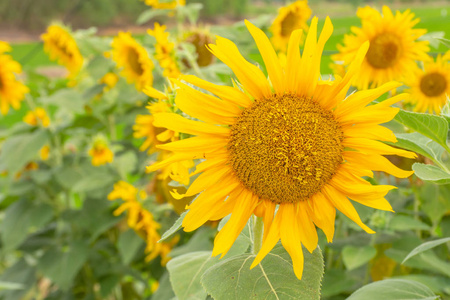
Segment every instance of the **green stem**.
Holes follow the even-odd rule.
[[[181,44],[181,48],[183,49],[187,59],[190,65],[198,77],[203,78],[205,78],[203,73],[198,65],[197,61],[183,44]]]
[[[253,253],[256,254],[258,253],[262,246],[263,239],[264,225],[262,218],[258,217],[255,217],[254,221],[253,234],[253,242],[254,240],[253,247]]]

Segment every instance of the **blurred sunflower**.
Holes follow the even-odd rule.
[[[51,60],[56,60],[58,64],[65,66],[69,72],[69,77],[73,78],[80,70],[83,64],[83,58],[80,52],[75,40],[72,35],[69,29],[57,24],[53,24],[48,27],[46,33],[42,34],[41,37],[44,43],[44,51],[48,53]]]
[[[444,56],[438,55],[435,62],[431,57],[429,62],[424,62],[424,69],[417,68],[415,72],[409,78],[405,80],[405,84],[411,88],[407,90],[411,95],[411,101],[415,106],[414,110],[420,112],[433,111],[439,114],[443,106],[447,104],[450,93],[450,50]]]
[[[184,231],[193,231],[209,220],[217,220],[231,214],[230,219],[215,238],[213,255],[226,254],[253,213],[264,221],[264,235],[261,249],[252,265],[256,266],[280,240],[292,258],[296,277],[301,278],[303,270],[302,244],[311,252],[317,247],[318,237],[314,224],[324,231],[329,242],[333,239],[336,208],[369,233],[374,233],[361,220],[349,199],[377,209],[392,211],[390,204],[384,197],[393,186],[374,186],[360,177],[373,175],[372,170],[381,170],[399,177],[407,177],[413,173],[399,169],[382,156],[386,154],[415,157],[414,153],[388,146],[380,141],[396,141],[394,134],[388,129],[379,125],[392,119],[400,109],[389,107],[407,96],[402,94],[374,105],[367,106],[371,101],[401,84],[390,82],[376,89],[346,95],[351,81],[356,76],[370,44],[364,43],[344,77],[325,83],[319,81],[320,63],[324,45],[332,33],[333,29],[330,19],[326,19],[322,32],[317,43],[317,18],[313,18],[301,57],[299,47],[302,31],[294,31],[288,44],[286,69],[282,68],[276,53],[265,34],[246,20],[247,26],[257,45],[269,74],[269,81],[259,68],[245,60],[234,43],[227,39],[218,36],[215,45],[208,45],[212,53],[231,68],[240,82],[236,87],[219,86],[190,75],[179,78],[217,96],[206,94],[176,80],[179,87],[175,100],[176,105],[188,115],[201,121],[194,121],[172,113],[155,114],[154,125],[196,136],[156,147],[175,152],[171,158],[148,167],[148,171],[154,171],[174,162],[189,159],[206,159],[198,165],[194,174],[201,173],[188,189],[185,197],[201,193],[189,206],[189,211],[183,221]]]
[[[428,41],[417,41],[417,39],[426,33],[426,29],[412,29],[421,19],[414,19],[414,14],[407,10],[403,13],[397,11],[394,16],[389,7],[383,6],[382,11],[382,15],[376,10],[370,7],[358,8],[357,15],[361,20],[362,28],[352,27],[351,30],[354,34],[348,34],[344,36],[343,45],[337,45],[339,53],[332,56],[333,60],[342,62],[345,67],[348,67],[355,58],[358,50],[366,41],[370,41],[370,46],[359,72],[353,79],[352,84],[359,89],[364,89],[377,87],[392,80],[402,80],[407,75],[412,72],[416,66],[416,60],[423,61],[428,60],[427,50],[429,52]]]
[[[207,66],[213,63],[214,59],[214,55],[206,48],[207,45],[213,42],[212,36],[208,28],[195,27],[188,30],[184,32],[183,42],[191,44],[195,47],[196,61],[199,67],[203,67]],[[183,60],[183,62],[189,69],[191,66],[187,60]]]
[[[36,126],[41,125],[45,128],[49,127],[50,125],[50,119],[44,109],[40,107],[36,107],[33,111],[26,112],[28,113],[23,117],[23,121],[28,124],[32,126]]]
[[[39,153],[41,160],[45,161],[48,160],[50,153],[50,149],[49,145],[45,145],[40,149]]]
[[[293,31],[299,29],[308,30],[307,20],[311,17],[311,10],[308,5],[307,0],[299,0],[287,6],[280,8],[278,12],[278,16],[274,20],[270,29],[273,35],[271,40],[273,45],[275,49],[282,52],[286,52],[286,48],[288,44],[289,39]]]
[[[20,102],[24,99],[25,95],[30,90],[24,84],[17,80],[16,75],[20,74],[22,71],[21,65],[17,62],[9,55],[4,53],[12,50],[8,43],[0,41],[0,107],[0,111],[2,115],[6,115],[8,113],[10,105],[13,109],[18,110],[20,107]]]
[[[165,77],[176,78],[180,75],[180,72],[176,60],[175,61],[174,43],[169,41],[169,32],[165,32],[167,26],[163,25],[162,26],[158,23],[154,23],[154,30],[149,29],[147,32],[156,39],[155,52],[156,50],[155,57],[163,70],[163,74]]]
[[[96,137],[93,143],[91,148],[89,150],[88,154],[92,157],[92,161],[91,161],[93,166],[98,166],[113,162],[114,155],[113,153],[109,148],[107,142],[104,138],[99,136],[100,137]]]
[[[144,1],[146,5],[150,6],[155,9],[174,9],[178,6],[185,6],[186,2],[185,0],[177,0],[167,1],[160,3],[159,0],[141,0]]]
[[[127,210],[127,222],[128,226],[137,232],[146,242],[146,246],[145,251],[147,255],[145,261],[149,261],[160,255],[161,257],[161,265],[165,265],[170,260],[169,253],[173,246],[179,241],[178,237],[173,238],[172,241],[168,242],[158,243],[161,237],[158,231],[161,227],[159,223],[155,221],[152,213],[144,208],[138,199],[138,195],[142,199],[146,199],[146,193],[143,191],[139,192],[137,188],[130,184],[124,181],[120,181],[114,184],[114,189],[108,196],[108,200],[122,199],[124,202],[114,211],[114,215],[118,216]]]
[[[152,72],[154,68],[154,65],[145,48],[138,43],[131,35],[129,32],[119,32],[118,36],[113,39],[112,46],[112,58],[116,63],[118,67],[122,69],[121,75],[125,77],[129,83],[135,83],[137,90],[141,91],[145,86],[153,84],[153,77]]]

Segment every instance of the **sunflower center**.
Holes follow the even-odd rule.
[[[139,60],[139,55],[137,51],[133,48],[129,48],[127,54],[127,60],[130,67],[133,71],[134,72],[140,76],[141,75],[145,72],[144,71]]]
[[[442,74],[435,72],[434,73],[430,73],[423,76],[420,82],[420,88],[421,90],[426,96],[433,97],[441,95],[446,89],[447,87],[447,82],[445,78]]]
[[[290,37],[292,31],[297,28],[295,28],[297,24],[299,17],[295,14],[293,12],[289,12],[285,17],[281,23],[281,35],[284,37]]]
[[[306,200],[321,189],[323,185],[329,181],[342,161],[342,145],[343,133],[332,112],[324,109],[320,105],[310,98],[301,98],[295,95],[286,94],[281,96],[275,95],[270,98],[255,102],[252,106],[245,109],[231,128],[231,138],[227,146],[229,153],[229,162],[241,183],[262,199],[266,199],[276,203],[293,203]]]
[[[370,46],[368,51],[366,57],[368,61],[371,66],[377,69],[381,69],[390,67],[395,64],[399,57],[401,53],[401,46],[398,41],[398,37],[388,33],[384,33],[377,36],[370,41]]]

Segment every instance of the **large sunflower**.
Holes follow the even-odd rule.
[[[152,72],[154,68],[154,65],[145,48],[138,43],[131,35],[129,32],[119,32],[117,37],[114,38],[112,44],[112,57],[118,67],[122,69],[121,75],[125,77],[129,83],[135,83],[137,89],[140,91],[147,85],[152,85],[153,81],[153,77]]]
[[[0,107],[0,111],[2,115],[6,115],[8,113],[10,105],[14,109],[18,110],[20,107],[20,102],[24,99],[25,95],[30,90],[24,84],[17,80],[16,75],[20,74],[22,71],[21,65],[17,62],[9,55],[4,53],[11,51],[11,49],[8,43],[0,41]]]
[[[443,58],[440,54],[434,62],[430,57],[430,62],[424,63],[424,69],[418,69],[404,83],[411,88],[407,90],[411,95],[411,101],[415,106],[414,111],[426,112],[428,110],[432,112],[440,113],[442,107],[447,104],[447,100],[450,95],[450,52],[449,50]]]
[[[388,6],[383,6],[382,11],[383,15],[371,7],[359,8],[357,14],[361,20],[362,28],[354,27],[350,28],[353,33],[344,36],[343,45],[336,46],[340,52],[332,57],[336,61],[341,61],[347,68],[355,58],[358,50],[366,41],[370,41],[370,46],[362,65],[357,75],[352,79],[352,84],[359,89],[364,89],[377,87],[392,80],[400,80],[413,71],[416,66],[416,60],[427,60],[428,57],[426,53],[429,49],[427,41],[417,41],[417,39],[427,32],[425,29],[412,29],[420,21],[418,18],[414,19],[414,14],[407,10],[403,13],[397,11],[395,16]]]
[[[72,35],[68,29],[62,26],[56,24],[52,24],[47,28],[47,32],[41,35],[41,37],[44,42],[44,49],[49,55],[51,60],[55,60],[61,65],[65,66],[69,72],[69,76],[72,77],[76,75],[82,67],[83,63],[83,58],[80,52],[75,40]]]
[[[293,31],[299,29],[308,30],[307,20],[311,17],[311,10],[307,3],[307,0],[299,0],[287,6],[280,8],[277,16],[273,22],[270,30],[273,35],[271,41],[276,50],[283,52],[285,52],[287,47],[290,36]]]
[[[231,214],[230,219],[215,238],[213,255],[226,254],[252,214],[262,218],[264,223],[264,235],[262,247],[252,265],[256,266],[280,240],[292,258],[295,275],[301,279],[303,268],[302,244],[311,252],[317,247],[318,239],[315,225],[323,230],[329,242],[333,239],[335,214],[337,208],[368,233],[374,233],[361,220],[349,199],[377,209],[392,211],[390,204],[383,198],[393,186],[374,186],[360,177],[373,175],[372,170],[384,171],[399,177],[406,177],[413,173],[398,169],[381,155],[392,154],[413,158],[416,154],[386,145],[380,141],[396,141],[394,134],[388,129],[379,125],[392,119],[399,110],[389,106],[407,96],[401,94],[377,104],[366,106],[375,99],[400,84],[390,82],[376,89],[353,93],[346,98],[350,82],[358,72],[370,44],[364,43],[344,77],[331,82],[321,83],[319,79],[320,62],[324,45],[334,29],[328,17],[317,42],[317,18],[313,18],[302,55],[298,49],[302,31],[294,31],[289,41],[286,67],[282,68],[279,60],[266,35],[250,23],[246,24],[256,43],[268,71],[269,81],[259,68],[245,60],[233,42],[218,36],[215,45],[208,45],[213,54],[230,67],[240,82],[236,87],[219,86],[189,75],[180,78],[217,96],[203,93],[178,81],[179,88],[175,101],[176,105],[187,114],[202,121],[190,120],[176,114],[164,113],[155,115],[154,125],[196,136],[157,147],[176,153],[168,159],[148,167],[149,172],[161,168],[174,161],[189,159],[206,159],[197,166],[195,173],[201,173],[189,188],[185,196],[201,193],[189,207],[189,211],[183,221],[184,231],[193,231],[209,220],[217,220]]]

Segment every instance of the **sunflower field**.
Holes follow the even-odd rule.
[[[446,1],[404,1],[371,3],[364,1],[293,1],[131,0],[99,1],[79,1],[74,5],[94,27],[80,26],[80,16],[68,21],[69,1],[47,2],[14,1],[0,5],[5,30],[0,28],[0,299],[171,300],[311,299],[340,300],[450,299],[450,7]],[[44,28],[35,38],[23,43],[6,31],[20,14],[22,28]],[[128,26],[102,27],[114,18],[124,20]]]

